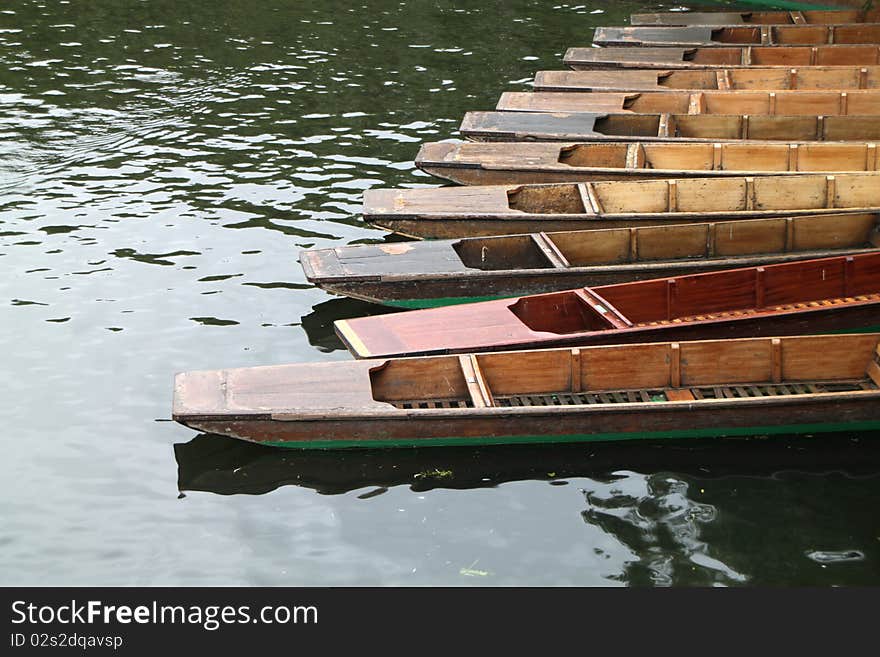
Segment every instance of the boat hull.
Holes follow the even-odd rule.
[[[381,216],[364,217],[368,223],[400,235],[417,239],[428,239],[433,240],[508,235],[541,232],[587,231],[609,229],[702,223],[708,219],[722,221],[742,221],[753,219],[805,215],[805,210],[787,212],[725,214],[721,213],[705,213],[701,215],[683,216],[671,213],[666,217],[633,217],[626,219],[581,219],[526,219],[522,220],[502,218],[466,219],[441,219],[430,217],[393,218]],[[855,211],[851,214],[862,214],[864,210]],[[838,211],[829,214],[845,214]]]
[[[744,405],[721,401],[714,403],[701,402],[703,407],[685,402],[671,402],[653,407],[640,407],[638,414],[624,404],[606,409],[557,407],[560,412],[516,413],[525,409],[490,409],[505,412],[476,417],[452,418],[444,414],[433,418],[425,415],[393,420],[348,420],[287,421],[268,419],[233,419],[226,421],[189,421],[184,424],[193,429],[270,446],[305,449],[321,449],[551,443],[590,442],[644,439],[725,437],[776,434],[809,434],[847,430],[880,429],[880,395],[869,395],[862,399],[832,400],[791,399],[771,407],[765,404]]]
[[[540,273],[526,273],[513,270],[494,272],[494,275],[453,278],[415,278],[411,280],[334,282],[330,284],[323,283],[319,286],[328,292],[382,305],[405,309],[424,309],[546,293],[579,287],[607,285],[721,270],[737,265],[748,266],[760,258],[750,258],[735,264],[728,260],[716,263],[695,261],[675,263],[665,263],[659,267],[636,266],[605,271],[566,271],[544,270]],[[762,264],[772,264],[797,260],[797,255],[764,258]],[[880,317],[874,322],[880,324]]]

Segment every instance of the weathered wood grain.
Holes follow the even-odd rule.
[[[664,114],[599,114],[593,113],[499,112],[467,112],[458,130],[466,138],[477,141],[669,141],[673,142],[731,140],[778,141],[868,141],[880,138],[880,116],[807,116]]]
[[[583,91],[640,92],[672,90],[760,90],[771,91],[794,90],[828,90],[837,91],[880,88],[880,66],[809,66],[805,67],[771,67],[719,68],[714,70],[635,69],[572,71],[538,71],[533,84],[535,91]]]
[[[880,164],[875,143],[766,143],[744,142],[710,143],[671,143],[603,142],[570,144],[507,142],[463,143],[436,142],[423,144],[415,159],[416,166],[433,175],[461,184],[500,184],[694,177],[728,177],[753,173],[757,175],[788,176],[820,171],[834,173],[877,170]]]
[[[837,115],[880,115],[880,91],[781,91],[777,92],[749,91],[707,91],[693,92],[672,90],[652,93],[578,92],[504,92],[495,107],[500,111],[616,113],[624,114],[633,113],[780,115],[832,116]]]
[[[397,231],[414,237],[463,236],[571,229],[655,225],[679,221],[702,221],[706,218],[727,219],[826,213],[830,214],[880,212],[880,173],[790,176],[784,179],[758,176],[574,183],[506,185],[402,189],[382,188],[367,190],[363,196],[362,217],[370,223],[396,232],[401,225],[416,227],[415,232]]]

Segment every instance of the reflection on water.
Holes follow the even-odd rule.
[[[376,0],[365,7],[312,0],[188,0],[58,2],[7,0],[0,7],[0,334],[4,461],[13,475],[0,480],[4,514],[0,530],[0,585],[236,585],[740,583],[739,573],[750,583],[878,583],[878,531],[870,499],[878,497],[880,459],[865,441],[669,444],[307,454],[269,450],[194,434],[168,420],[173,374],[178,371],[350,358],[332,333],[332,320],[393,310],[331,296],[306,282],[296,256],[304,248],[399,240],[360,220],[363,190],[381,186],[413,187],[443,184],[414,169],[413,159],[422,141],[453,139],[465,111],[492,108],[502,91],[527,90],[534,71],[559,67],[565,48],[588,43],[592,25],[619,23],[644,2],[553,4],[535,0],[495,3]]]
[[[695,478],[757,477],[771,479],[784,472],[821,473],[838,470],[855,477],[873,474],[880,459],[880,431],[858,439],[844,434],[809,438],[785,437],[742,439],[641,441],[571,445],[402,448],[394,449],[302,450],[266,447],[218,435],[201,434],[187,442],[173,445],[178,468],[178,486],[181,491],[205,491],[223,495],[268,493],[286,485],[304,486],[325,495],[342,494],[365,486],[388,487],[407,485],[415,492],[438,488],[463,489],[493,487],[508,482],[525,480],[556,481],[584,477],[598,480],[608,476],[607,486],[587,494],[588,514],[593,515],[620,505],[635,506],[640,517],[649,509],[638,500],[654,500],[649,516],[668,515],[712,521],[712,513],[694,510],[679,512],[686,504],[688,485],[659,473],[651,475],[644,490],[634,497],[624,494],[626,487],[619,483],[634,472],[619,474],[619,467],[673,472]]]
[[[345,350],[345,347],[334,331],[333,322],[337,320],[399,312],[399,310],[388,306],[384,306],[346,297],[339,297],[314,305],[311,312],[302,317],[302,327],[308,336],[309,343],[321,351],[328,352],[338,350]]]
[[[744,583],[747,577],[731,569],[709,555],[709,545],[700,539],[702,526],[716,520],[717,512],[713,505],[695,502],[689,494],[689,483],[675,476],[663,474],[646,476],[629,472],[614,473],[614,477],[605,487],[590,491],[584,491],[587,507],[582,516],[585,522],[597,525],[626,545],[641,558],[631,564],[626,573],[627,582],[635,585],[646,584],[669,586],[675,583]],[[705,580],[694,574],[698,569],[701,576],[710,576]]]
[[[865,562],[876,558],[876,514],[848,509],[866,484],[876,482],[880,451],[879,433],[859,437],[844,435],[689,441],[654,441],[639,443],[543,446],[505,446],[481,448],[423,448],[388,450],[305,451],[273,449],[206,434],[174,446],[181,493],[200,491],[224,495],[264,495],[288,486],[309,488],[324,495],[347,495],[366,504],[402,486],[417,494],[433,491],[493,489],[525,480],[563,487],[582,494],[580,517],[585,526],[600,532],[583,536],[597,560],[610,560],[607,581],[636,586],[728,586],[781,583],[788,578],[811,578],[815,581],[843,582],[876,581],[876,574]],[[841,505],[849,510],[849,535],[839,535],[832,511]],[[794,499],[807,501],[808,511],[792,512]],[[831,565],[847,568],[832,574],[825,571]],[[836,493],[829,492],[828,481],[836,481]],[[770,506],[758,506],[759,498]]]

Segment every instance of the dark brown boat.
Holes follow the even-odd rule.
[[[769,67],[836,66],[863,66],[880,64],[880,47],[873,45],[827,45],[823,46],[755,46],[679,48],[666,47],[598,48],[575,47],[567,49],[563,60],[565,65],[576,70],[585,70],[625,68],[701,69],[734,68],[757,66]]]
[[[841,116],[707,115],[697,114],[629,114],[514,112],[496,112],[466,112],[459,130],[464,137],[478,141],[712,141],[723,140],[792,141],[868,141],[880,139],[880,116],[849,115]]]
[[[651,26],[597,27],[594,33],[593,43],[600,46],[667,46],[702,47],[723,46],[731,44],[772,46],[785,45],[862,44],[880,44],[880,23],[863,23],[858,24],[822,25],[700,26]]]
[[[441,238],[510,234],[544,231],[579,230],[699,222],[708,219],[738,219],[819,214],[862,213],[880,211],[880,176],[874,172],[857,174],[792,176],[787,178],[759,177],[697,178],[636,181],[615,181],[529,185],[424,188],[409,189],[383,188],[365,190],[362,214],[365,221],[403,235],[420,238]]]
[[[334,328],[349,350],[359,358],[372,358],[605,344],[769,335],[790,335],[854,330],[880,325],[880,252],[688,275],[566,291],[337,321]]]
[[[196,430],[273,446],[307,448],[383,447],[577,441],[819,432],[880,427],[880,367],[877,363],[879,334],[863,334],[661,343],[402,359],[317,363],[180,373],[175,379],[173,419]]]
[[[326,291],[376,303],[405,308],[425,308],[487,299],[535,294],[583,286],[594,286],[725,269],[865,252],[880,247],[880,217],[876,214],[849,214],[665,225],[656,227],[604,228],[592,231],[546,232],[516,235],[400,243],[370,244],[301,251],[299,259],[308,280]]]
[[[754,174],[786,177],[819,171],[834,173],[874,171],[880,168],[876,143],[767,143],[753,142],[693,143],[607,142],[567,144],[533,142],[465,143],[433,142],[423,144],[414,160],[418,168],[432,175],[461,184],[471,185],[562,182],[698,177],[727,177]]]
[[[842,92],[822,91],[707,91],[697,92],[668,90],[670,91],[644,93],[600,92],[503,92],[495,108],[501,111],[557,112],[568,113],[585,112],[589,113],[642,114],[664,113],[683,114],[801,115],[809,116],[856,115],[880,115],[880,90]]]
[[[766,11],[684,11],[632,14],[630,20],[632,26],[676,26],[699,25],[752,25],[815,24],[819,25],[880,22],[880,10],[874,9],[870,10],[853,9],[847,10]]]
[[[826,90],[839,91],[880,88],[880,67],[876,66],[857,67],[728,68],[715,70],[650,70],[640,69],[573,71],[538,71],[533,84],[535,91],[607,91],[630,92],[685,90],[696,92],[711,90],[727,91],[748,90],[780,91],[787,90]]]

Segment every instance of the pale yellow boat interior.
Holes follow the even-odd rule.
[[[756,144],[729,143],[654,144],[588,143],[560,147],[558,163],[573,167],[588,168],[650,169],[678,171],[691,170],[766,171],[874,171],[880,166],[875,143],[847,144]]]
[[[544,269],[644,263],[658,261],[734,258],[773,253],[816,253],[839,249],[875,249],[880,247],[880,216],[873,213],[779,218],[663,226],[541,233],[495,237],[462,239],[452,245],[465,267],[483,270]]]
[[[598,134],[610,136],[651,137],[706,139],[745,139],[799,141],[839,141],[869,138],[880,126],[880,116],[852,115],[811,116],[803,115],[780,116],[775,115],[685,114],[609,114],[596,116],[592,129]]]
[[[795,66],[814,65],[842,65],[880,63],[877,45],[847,45],[842,47],[805,47],[791,46],[787,47],[759,46],[747,48],[694,48],[686,50],[682,56],[683,61],[711,65],[742,65],[744,57],[750,66],[768,66],[791,65]]]
[[[780,66],[775,68],[700,70],[670,70],[650,73],[650,79],[660,88],[691,90],[841,90],[873,89],[878,87],[878,66],[826,67],[819,66],[790,68]],[[604,87],[614,86],[606,71],[590,71],[572,72],[541,71],[536,78],[536,90],[559,83],[553,80],[578,80],[587,86],[597,85],[597,91]],[[645,83],[645,77],[637,71],[633,72]],[[620,79],[626,79],[626,75],[619,75]],[[576,88],[577,84],[567,85]]]
[[[538,92],[504,92],[495,109],[510,111],[598,112],[624,110],[628,112],[650,114],[656,113],[730,115],[767,115],[790,116],[877,115],[880,103],[880,91],[835,92],[821,91],[784,92],[746,91],[729,92],[719,91],[687,92],[683,91],[618,93],[610,92]]]
[[[880,208],[880,176],[872,173],[853,174],[792,176],[783,178],[769,176],[761,177],[692,178],[669,180],[609,181],[519,186],[508,190],[508,209],[531,214],[548,214],[559,215],[584,214],[700,213],[750,211],[763,211]]]
[[[830,335],[651,344],[462,355],[391,360],[370,371],[373,399],[404,409],[569,406],[630,403],[697,402],[704,400],[771,398],[780,396],[876,393],[880,379],[877,350],[879,334]]]

